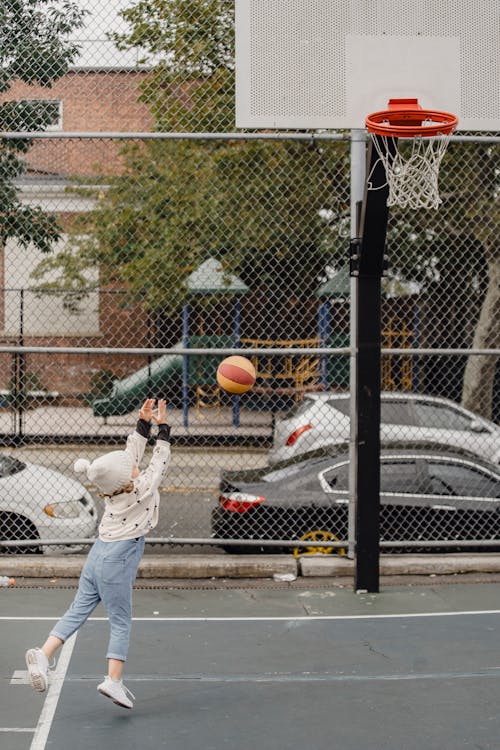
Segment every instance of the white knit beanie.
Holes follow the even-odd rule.
[[[129,453],[122,450],[118,450],[107,453],[91,462],[86,459],[77,459],[74,464],[74,470],[78,473],[86,473],[88,480],[94,484],[103,494],[110,495],[125,486],[132,478],[133,462]]]

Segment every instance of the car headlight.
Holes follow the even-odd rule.
[[[43,510],[49,516],[53,518],[75,518],[79,516],[80,508],[78,501],[69,501],[67,502],[52,503],[45,506]]]

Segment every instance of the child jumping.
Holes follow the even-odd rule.
[[[127,657],[132,619],[132,589],[145,544],[144,535],[157,525],[160,499],[159,488],[170,460],[170,430],[166,418],[166,401],[159,399],[155,410],[155,399],[147,399],[141,408],[134,433],[128,436],[125,450],[112,451],[91,462],[85,459],[77,459],[73,469],[78,473],[83,472],[103,495],[105,504],[104,513],[99,526],[99,535],[89,553],[81,573],[78,590],[71,606],[50,632],[49,636],[41,648],[31,648],[25,653],[30,683],[35,690],[42,692],[48,687],[49,662],[61,646],[87,619],[102,600],[109,619],[110,633],[107,653],[108,674],[96,690],[120,706],[132,709],[134,696],[122,682],[123,665]],[[144,453],[153,420],[158,426],[157,440],[149,466],[143,472],[138,469]]]

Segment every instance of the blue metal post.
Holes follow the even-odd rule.
[[[183,426],[188,428],[189,387],[188,377],[189,375],[189,358],[186,353],[183,357],[182,390],[183,418]],[[183,308],[182,321],[182,332],[183,348],[189,348],[189,305],[186,303]]]
[[[241,305],[239,296],[236,296],[234,307],[234,332],[233,336],[234,340],[234,348],[239,348],[240,342],[241,316]],[[232,415],[232,422],[234,427],[239,427],[240,423],[240,396],[236,395],[233,396]]]

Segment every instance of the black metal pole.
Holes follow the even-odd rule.
[[[356,472],[357,497],[356,502],[356,558],[355,591],[379,592],[380,514],[380,401],[381,379],[381,280],[384,268],[388,213],[387,202],[388,190],[384,165],[379,159],[376,149],[370,140],[367,172],[370,183],[370,189],[365,188],[361,219],[361,239],[353,242],[351,252],[351,273],[358,275],[356,386],[357,409],[356,416],[356,449],[357,453]],[[394,154],[396,147],[395,138],[389,141],[389,152]]]

